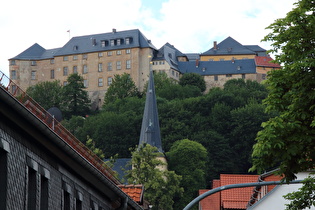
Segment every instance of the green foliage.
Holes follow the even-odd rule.
[[[49,82],[51,81],[47,81],[45,82],[41,82],[35,85],[28,88],[27,87],[26,93],[30,96],[39,104],[45,109],[47,110],[52,107],[56,107],[60,108],[60,105],[62,98],[61,99],[62,93],[62,86],[61,86],[59,81],[55,81]]]
[[[80,132],[81,134],[81,130],[84,125],[85,121],[85,118],[81,116],[72,116],[69,120],[65,119],[61,122],[64,127],[68,130],[75,136],[77,137]]]
[[[89,113],[90,109],[90,100],[89,100],[87,91],[84,90],[83,77],[77,74],[72,74],[68,77],[67,81],[68,83],[67,85],[63,87],[63,93],[62,110],[64,111],[65,117],[69,119],[72,115],[75,115],[84,116]]]
[[[314,13],[315,7],[314,1],[305,0],[301,0],[296,3],[296,8],[289,12],[285,18],[279,19],[268,27],[272,32],[266,36],[264,40],[273,42],[271,51],[275,53],[280,53],[276,57],[276,61],[283,64],[283,69],[271,71],[267,81],[269,93],[268,98],[264,101],[267,106],[267,111],[274,111],[279,112],[279,116],[272,118],[263,124],[263,130],[258,133],[257,142],[254,147],[253,155],[253,166],[251,170],[263,171],[271,167],[275,167],[279,166],[279,173],[285,175],[287,181],[294,179],[296,173],[315,167],[315,153],[314,155],[315,139],[315,96],[314,92],[315,82],[315,55],[314,51],[315,47],[315,17]]]
[[[86,146],[96,155],[101,159],[103,160],[105,157],[105,156],[102,150],[96,147],[95,143],[88,135],[87,137]]]
[[[129,183],[138,184],[143,184],[145,188],[145,199],[148,200],[151,205],[153,205],[152,209],[159,210],[169,210],[174,208],[172,206],[174,202],[173,197],[177,194],[182,193],[183,189],[179,187],[181,177],[177,175],[172,171],[162,170],[159,168],[165,166],[165,163],[161,161],[158,157],[162,157],[164,154],[159,153],[157,148],[149,145],[144,145],[138,149],[132,152],[132,163],[133,169],[129,171],[127,175]]]
[[[186,85],[198,87],[201,92],[204,92],[206,89],[206,84],[203,78],[200,74],[194,73],[187,73],[182,75],[179,81],[179,84],[182,86],[186,86]]]
[[[311,176],[308,177],[303,180],[303,185],[298,191],[290,193],[289,193],[283,197],[286,198],[284,199],[291,200],[291,203],[290,204],[286,204],[286,210],[299,210],[303,209],[310,208],[313,206],[315,206],[315,177]]]
[[[108,89],[105,95],[104,102],[105,105],[114,102],[118,99],[123,99],[127,97],[139,96],[140,94],[134,82],[130,76],[129,74],[125,73],[121,75],[115,75],[113,79],[112,83]]]
[[[182,209],[193,199],[198,196],[198,190],[204,188],[205,188],[205,177],[207,158],[208,157],[206,148],[201,144],[197,142],[186,139],[182,140],[176,141],[172,146],[169,152],[166,154],[169,161],[169,169],[175,171],[175,173],[182,176],[182,181],[181,179],[180,185],[184,190],[184,194],[180,197],[177,198],[174,205],[175,209]]]

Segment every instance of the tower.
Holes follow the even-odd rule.
[[[158,115],[157,105],[155,92],[154,81],[153,72],[154,71],[150,70],[149,77],[148,86],[146,96],[145,108],[144,111],[142,123],[140,136],[139,143],[139,147],[144,144],[149,144],[152,146],[157,147],[159,152],[163,153],[162,145],[161,140],[160,129]]]

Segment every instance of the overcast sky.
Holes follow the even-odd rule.
[[[133,29],[138,29],[158,48],[168,42],[184,53],[192,52],[197,53],[205,52],[212,47],[214,41],[220,42],[230,36],[245,45],[259,45],[267,50],[270,48],[268,44],[260,41],[268,32],[265,28],[279,18],[285,17],[286,13],[292,10],[295,0],[177,0],[56,0],[52,1],[40,0],[1,0],[0,5],[0,70],[8,75],[9,64],[8,59],[17,55],[35,43],[37,43],[46,49],[58,48],[66,44],[70,37],[110,32],[115,28],[119,31]],[[66,31],[70,30],[70,34]]]

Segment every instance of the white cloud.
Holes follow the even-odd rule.
[[[79,0],[57,0],[49,2],[38,0],[11,0],[0,2],[0,69],[8,75],[8,59],[17,55],[36,42],[47,49],[62,47],[69,39],[67,30],[71,29],[71,36],[78,36],[90,34],[110,32],[114,27],[118,30],[140,29],[147,38],[152,40],[153,44],[158,48],[168,42],[183,52],[203,52],[212,47],[213,41],[221,41],[229,36],[244,44],[257,44],[263,47],[267,47],[266,43],[259,42],[268,32],[264,29],[278,18],[284,17],[286,13],[292,9],[294,0],[241,0],[237,1],[231,0],[220,0],[216,1],[202,0],[162,0],[152,2],[147,0],[91,0],[87,1]]]

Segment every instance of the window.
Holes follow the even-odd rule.
[[[68,76],[68,67],[63,67],[63,76]]]
[[[83,195],[80,191],[76,191],[75,206],[75,210],[82,210],[82,207]]]
[[[31,66],[36,66],[37,64],[37,62],[35,61],[31,61]]]
[[[69,83],[66,81],[65,81],[63,82],[63,86],[65,86]]]
[[[101,87],[103,86],[103,78],[98,78],[98,86]]]
[[[66,210],[70,210],[71,205],[70,201],[71,203],[71,196],[72,190],[70,185],[64,182],[63,183],[63,208],[61,209]]]
[[[50,64],[54,64],[55,63],[54,59],[50,59]]]
[[[130,49],[126,49],[126,54],[130,54],[131,52],[131,50]]]
[[[88,80],[86,79],[83,80],[84,86],[86,89],[88,86]]]
[[[32,158],[27,157],[27,166],[28,164],[27,171],[27,209],[30,210],[36,209],[37,189],[37,179],[38,163],[31,159]]]
[[[32,71],[31,74],[31,80],[36,80],[36,71]]]
[[[112,56],[112,51],[108,51],[107,54],[108,56]]]
[[[126,69],[131,69],[131,60],[127,60],[126,63]]]
[[[266,74],[262,74],[262,80],[266,80]]]
[[[77,66],[73,66],[73,73],[76,74],[78,73],[77,68]]]
[[[16,61],[14,60],[10,60],[10,65],[16,65]]]
[[[103,57],[103,53],[101,52],[99,52],[98,55],[98,57]]]
[[[107,70],[110,71],[112,70],[112,62],[108,62],[107,66]]]
[[[225,59],[224,58],[220,58],[220,61],[224,61]]]
[[[130,44],[130,38],[126,38],[125,40],[125,44],[128,45]]]
[[[110,40],[110,46],[114,46],[115,44],[115,40],[111,39],[113,40]]]
[[[105,47],[106,45],[106,41],[105,40],[101,40],[101,47]]]
[[[107,83],[109,87],[112,83],[112,77],[108,77],[108,80]]]
[[[83,59],[85,59],[85,61],[88,57],[88,55],[87,54],[83,54]]]
[[[116,68],[117,70],[121,70],[121,61],[117,61],[116,64]]]
[[[226,77],[232,77],[232,74],[226,74]]]
[[[0,137],[0,184],[1,188],[0,193],[0,209],[6,209],[7,207],[6,203],[7,199],[7,193],[8,175],[8,165],[7,153],[10,152],[9,143]]]
[[[68,56],[64,56],[63,59],[63,61],[68,61]]]
[[[121,55],[121,50],[117,50],[116,53],[117,55]]]
[[[102,63],[99,63],[98,66],[98,72],[102,72],[103,71],[103,67]]]
[[[73,58],[73,60],[78,60],[78,56],[76,55],[74,55]]]
[[[87,65],[83,65],[83,74],[84,74],[88,73],[88,69]]]
[[[121,39],[117,39],[117,44],[118,46],[121,45]]]
[[[214,61],[214,59],[210,59],[207,61]]]
[[[12,80],[16,80],[17,79],[16,70],[12,70],[11,73],[11,78]]]
[[[218,81],[218,75],[214,75],[214,81]]]
[[[50,172],[46,169],[42,167],[40,167],[40,171],[39,171],[41,175],[40,182],[40,209],[45,210],[43,209],[48,209],[49,190],[49,186]]]
[[[246,77],[246,75],[244,74],[242,74],[242,79],[245,79]]]
[[[55,78],[55,71],[52,69],[50,72],[50,78],[53,79]]]

